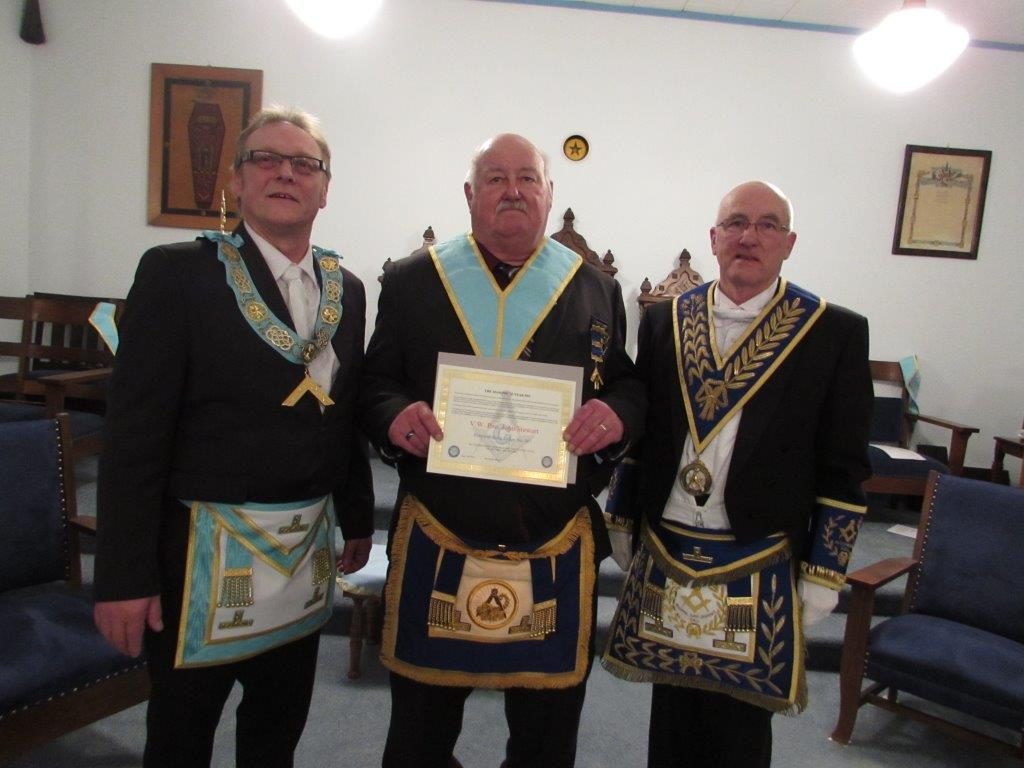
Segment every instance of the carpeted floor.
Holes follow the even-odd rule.
[[[828,740],[838,709],[838,678],[834,672],[809,672],[810,706],[801,716],[775,718],[774,765],[788,768],[912,766],[916,768],[974,768],[979,764],[994,768],[1021,766],[1020,761],[986,746],[958,739],[945,732],[872,707],[861,709],[852,745],[843,747]],[[297,767],[372,768],[379,765],[389,711],[387,674],[375,658],[373,646],[363,650],[363,677],[353,682],[346,677],[348,658],[348,604],[338,595],[337,620],[331,622],[321,644],[317,682],[310,718],[296,757]],[[649,687],[614,679],[598,665],[591,674],[579,738],[577,766],[581,768],[635,768],[645,766]],[[141,765],[145,708],[143,704],[43,746],[8,764],[12,768],[124,768]],[[499,693],[479,690],[470,697],[456,754],[466,768],[499,768],[507,732]],[[907,550],[912,541],[890,538],[884,526],[859,541],[854,567]],[[238,690],[227,705],[217,738],[213,766],[223,768],[233,765],[233,711],[238,699]],[[79,473],[79,498],[82,513],[93,509],[94,469],[87,465]],[[375,461],[380,483],[377,496],[382,499],[393,493],[393,477]],[[610,618],[614,597],[603,597],[598,623],[605,626]],[[832,617],[836,632],[841,633],[842,618]],[[989,729],[1009,741],[1013,733]]]
[[[876,768],[899,766],[918,768],[999,768],[1021,765],[1013,758],[874,708],[862,710],[851,746],[843,747],[828,740],[837,709],[837,678],[833,673],[813,672],[809,674],[810,706],[800,717],[774,719],[774,765],[789,768]],[[365,653],[363,678],[353,682],[346,679],[347,637],[324,637],[311,715],[296,757],[297,767],[372,768],[379,765],[389,709],[386,672],[369,653]],[[578,768],[638,768],[645,765],[649,690],[646,685],[623,683],[597,667],[591,675],[579,739]],[[9,764],[11,768],[124,768],[141,765],[145,707],[141,705],[37,749]],[[490,691],[478,691],[470,698],[456,754],[466,768],[499,768],[506,734],[500,695]],[[217,738],[213,767],[228,768],[233,765],[233,712],[238,696],[229,701]]]

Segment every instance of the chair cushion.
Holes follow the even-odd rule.
[[[17,401],[0,401],[0,423],[14,422],[45,418],[45,408],[41,403]],[[101,433],[104,421],[103,415],[75,410],[69,410],[69,425],[73,439],[80,439],[87,436]]]
[[[925,480],[930,471],[934,470],[942,474],[947,474],[949,470],[946,466],[937,460],[920,454],[922,460],[906,459],[894,459],[878,446],[869,445],[869,458],[873,475],[888,477],[913,477]]]
[[[13,710],[29,706],[137,667],[143,662],[120,654],[109,645],[93,626],[92,603],[88,596],[57,583],[5,592],[0,598],[0,659],[0,717]]]
[[[998,635],[941,618],[917,614],[905,614],[879,623],[870,630],[866,674],[868,678],[980,718],[1019,730],[1024,722],[1024,645]]]

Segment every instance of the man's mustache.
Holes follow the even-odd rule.
[[[520,199],[516,200],[502,200],[497,207],[497,211],[500,212],[506,210],[513,210],[526,211],[527,207],[525,201]]]

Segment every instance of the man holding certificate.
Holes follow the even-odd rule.
[[[375,330],[367,351],[359,406],[363,427],[384,458],[396,462],[401,481],[391,534],[382,661],[391,671],[392,713],[383,766],[434,768],[452,765],[466,699],[475,687],[504,689],[509,733],[504,766],[573,766],[578,725],[592,656],[596,565],[611,549],[595,496],[606,484],[611,464],[642,431],[646,398],[624,347],[625,321],[620,285],[544,234],[553,194],[544,156],[522,136],[504,134],[487,141],[474,155],[464,188],[471,218],[472,232],[400,260],[385,275]]]

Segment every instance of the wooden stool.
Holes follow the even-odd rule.
[[[374,645],[380,641],[380,615],[381,596],[385,581],[388,563],[385,544],[373,544],[369,559],[363,568],[355,573],[339,575],[337,581],[344,597],[350,598],[353,602],[353,611],[350,629],[350,655],[347,675],[349,679],[358,679],[361,675],[361,654],[364,641]]]

